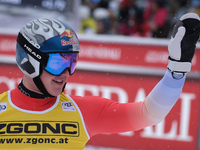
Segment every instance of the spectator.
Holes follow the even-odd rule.
[[[81,32],[84,33],[84,32],[89,33],[94,32],[98,34],[118,34],[123,35],[144,37],[167,38],[170,34],[172,28],[179,18],[184,14],[188,12],[194,12],[200,14],[199,7],[200,9],[200,2],[197,0],[168,0],[170,1],[164,0],[108,0],[110,1],[104,0],[82,0],[82,4],[87,5],[94,19],[91,22],[91,18],[87,20],[82,20],[82,25]],[[83,15],[88,13],[80,13]],[[96,24],[96,27],[93,25]]]
[[[169,14],[166,3],[167,4],[165,0],[149,0],[149,4],[146,8],[144,12],[144,18],[145,22],[142,26],[143,30],[145,31],[145,35],[148,36],[159,38],[164,38],[168,37],[169,27],[168,16]]]
[[[111,1],[104,0],[100,0],[98,4],[95,6],[98,6],[94,9],[93,13],[93,17],[96,19],[97,25],[97,33],[100,34],[112,34],[112,25],[113,27],[112,23],[113,23],[115,19],[114,12],[110,9],[109,8],[109,2]]]
[[[179,19],[182,15],[188,12],[189,12],[189,6],[188,8],[189,4],[189,0],[170,0],[170,9],[171,7],[170,12],[171,14],[169,15],[174,17],[170,17],[170,23],[171,21],[170,26],[171,29],[169,30],[172,31],[172,29],[175,24]]]
[[[200,4],[199,0],[191,0],[191,5],[190,12],[193,12],[199,15],[200,15]]]
[[[91,17],[91,11],[89,7],[85,5],[82,5],[79,10],[80,12],[79,11],[81,21],[80,32],[80,33],[84,33],[89,34],[98,32],[97,31],[97,24],[94,18]]]
[[[132,31],[130,23],[130,20],[129,22],[130,18],[129,11],[131,7],[131,1],[129,0],[122,0],[119,6],[119,21],[118,19],[119,23],[118,21],[119,26],[118,29],[118,33],[124,35],[131,35]]]
[[[144,18],[142,17],[144,13],[144,8],[143,8],[136,3],[133,3],[130,10],[130,16],[131,14],[130,20],[132,20],[132,31],[131,35],[135,36],[139,36],[142,37],[146,36],[144,31],[142,27],[142,25],[144,22]]]
[[[97,33],[100,34],[108,34],[110,33],[111,25],[111,21],[109,17],[109,11],[107,9],[103,8],[96,8],[93,13],[93,15],[97,23]]]

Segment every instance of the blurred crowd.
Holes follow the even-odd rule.
[[[81,22],[80,33],[91,34],[105,34],[122,35],[142,37],[165,38],[169,38],[170,33],[174,25],[180,17],[184,14],[188,12],[194,12],[200,15],[200,4],[199,0],[82,0],[79,10]]]

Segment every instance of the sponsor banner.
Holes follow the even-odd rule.
[[[16,43],[16,35],[4,35],[0,34],[0,55],[15,55]]]
[[[80,41],[81,49],[80,56],[80,60],[84,61],[93,62],[107,63],[125,65],[140,67],[149,67],[162,68],[166,68],[166,67],[168,63],[168,56],[169,56],[168,52],[167,45],[147,45],[143,44],[140,45],[132,43],[114,43],[110,42],[104,43],[85,41]],[[194,58],[192,64],[192,71],[198,71],[200,66],[199,65],[199,59],[200,53],[199,49],[195,52]]]
[[[168,40],[162,40],[156,39],[158,40],[152,39],[140,39],[140,41],[136,38],[131,38],[129,39],[125,38],[121,38],[120,42],[114,42],[110,40],[108,41],[101,41],[97,36],[93,37],[98,39],[96,40],[85,40],[84,36],[81,36],[80,41],[80,54],[79,61],[90,62],[100,63],[115,64],[126,65],[128,66],[158,68],[166,68],[168,61],[168,53],[167,46]],[[0,35],[0,56],[15,56],[16,39],[16,35]],[[199,45],[194,57],[192,64],[192,71],[199,71],[200,66],[199,65],[200,60],[200,56]],[[70,36],[72,33],[63,32],[66,34]],[[159,42],[164,43],[159,45]],[[141,41],[145,41],[142,44]],[[70,42],[74,41],[67,41]]]
[[[187,79],[181,95],[178,101],[167,117],[162,122],[157,125],[145,128],[138,131],[116,134],[109,134],[97,135],[91,138],[87,145],[92,145],[104,147],[120,148],[125,149],[160,150],[160,149],[164,150],[187,149],[197,149],[198,143],[198,133],[199,111],[199,81],[196,79]],[[134,102],[142,101],[159,81],[162,77],[154,76],[137,75],[123,74],[118,74],[101,72],[97,72],[85,71],[77,70],[69,79],[64,92],[67,94],[78,95],[82,96],[89,95],[99,96],[103,97],[108,98],[121,103]],[[23,75],[16,65],[2,65],[1,63],[0,68],[1,69],[0,76],[0,93],[15,88],[20,81]],[[63,109],[71,109],[71,105],[67,102],[63,104]]]

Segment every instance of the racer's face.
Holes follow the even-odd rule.
[[[63,88],[63,87],[69,76],[69,71],[67,68],[61,75],[57,76],[55,76],[51,74],[44,70],[43,71],[40,77],[40,78],[42,82],[49,94],[54,95],[52,96],[57,96],[62,92]]]

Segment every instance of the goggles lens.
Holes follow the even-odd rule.
[[[45,70],[52,74],[57,76],[62,74],[66,69],[69,69],[70,76],[71,75],[74,73],[78,58],[78,53],[51,53],[53,54],[49,54],[49,58],[47,63],[47,67],[46,65]]]

